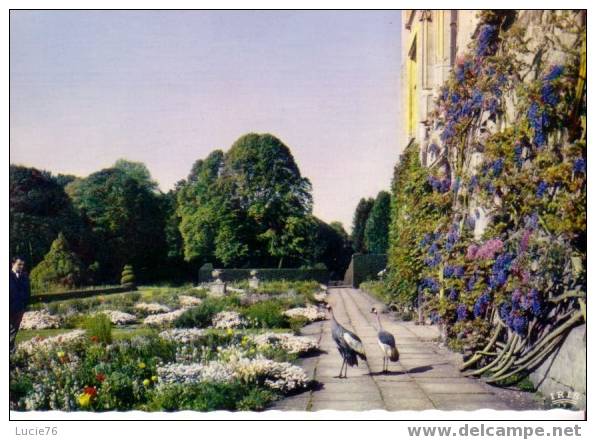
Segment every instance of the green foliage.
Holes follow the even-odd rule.
[[[135,277],[133,269],[134,268],[130,265],[125,265],[122,272],[121,280],[121,284],[134,284],[135,282]]]
[[[419,245],[425,234],[433,233],[444,215],[449,212],[450,200],[448,196],[433,193],[432,189],[428,183],[428,171],[420,165],[418,145],[412,143],[406,147],[395,167],[392,188],[392,209],[390,233],[390,245],[388,253],[388,267],[387,282],[393,301],[405,305],[412,305],[416,299],[420,280],[425,276],[423,258],[423,252]]]
[[[257,302],[249,306],[243,311],[243,315],[258,327],[269,328],[284,328],[288,326],[288,318],[282,314],[284,310],[280,301],[274,299],[270,300]]]
[[[329,271],[331,279],[343,279],[344,274],[350,262],[353,251],[349,237],[340,222],[332,222],[328,224],[318,219],[315,219],[317,223],[317,231],[314,243],[314,260],[322,262]]]
[[[40,292],[58,289],[67,289],[76,287],[81,285],[86,279],[85,267],[79,257],[71,250],[68,242],[63,234],[59,233],[58,237],[54,241],[51,246],[49,251],[44,258],[31,272],[30,277],[32,289],[34,291]]]
[[[165,215],[160,197],[153,189],[151,183],[140,179],[136,172],[131,178],[130,171],[118,168],[108,168],[92,174],[79,182],[70,189],[74,204],[92,228],[96,258],[100,263],[103,277],[114,280],[118,279],[124,263],[130,263],[136,268],[139,274],[149,277],[160,268],[165,252],[165,235],[164,231]]]
[[[369,199],[361,198],[357,206],[354,214],[351,239],[354,252],[359,253],[366,253],[365,230],[367,221],[371,210],[374,204],[374,199],[370,198]]]
[[[203,411],[224,410],[235,411],[233,410],[259,411],[265,409],[267,405],[276,398],[275,394],[265,389],[237,381],[230,383],[204,383],[180,385],[176,384],[161,387],[152,395],[152,399],[147,405],[147,409],[151,411],[177,411],[184,410]]]
[[[389,193],[385,191],[380,191],[375,200],[368,217],[365,225],[364,236],[365,246],[368,252],[375,254],[383,254],[387,252],[388,246],[389,225],[391,218],[391,197]]]
[[[112,324],[108,316],[102,313],[98,313],[87,318],[84,323],[84,327],[88,336],[92,338],[101,343],[108,344],[112,342]]]
[[[84,240],[86,236],[86,230],[82,221],[64,190],[61,179],[54,177],[48,172],[16,165],[10,165],[9,176],[9,198],[10,254],[24,257],[29,268],[35,267],[43,258],[58,235],[61,231],[76,246],[77,250],[84,250]]]
[[[233,296],[228,296],[220,298],[207,298],[199,305],[188,310],[175,320],[174,326],[178,328],[204,328],[211,325],[213,317],[218,313],[225,310],[238,307],[240,303],[237,297]]]
[[[276,258],[281,268],[284,259],[303,260],[309,256],[315,225],[311,215],[312,201],[310,181],[302,177],[289,148],[273,135],[248,134],[237,140],[226,154],[218,150],[212,153],[204,160],[196,161],[186,182],[182,184],[178,193],[177,212],[180,218],[180,231],[184,240],[184,254],[186,259],[216,259],[227,266],[245,264],[249,258],[255,261],[271,261]]]

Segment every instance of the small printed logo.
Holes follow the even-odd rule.
[[[581,397],[580,392],[560,391],[557,392],[554,392],[549,395],[550,399],[548,399],[551,407],[563,408],[570,409],[577,407]]]

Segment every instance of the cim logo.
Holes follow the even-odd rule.
[[[568,408],[576,407],[581,397],[579,392],[560,391],[555,393],[550,393],[550,404],[557,407]]]

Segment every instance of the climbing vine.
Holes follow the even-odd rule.
[[[586,206],[586,163],[585,26],[579,12],[546,12],[538,18],[521,20],[510,12],[487,12],[481,14],[479,26],[469,52],[456,62],[452,75],[440,91],[434,117],[434,133],[427,151],[432,163],[428,170],[427,185],[439,200],[450,199],[434,206],[444,213],[430,230],[419,234],[418,248],[424,258],[416,286],[425,298],[426,314],[443,325],[449,345],[468,354],[464,366],[470,375],[485,375],[488,382],[498,382],[527,373],[540,364],[564,339],[570,329],[585,320]],[[436,203],[429,195],[422,203]]]

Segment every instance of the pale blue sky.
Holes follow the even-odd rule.
[[[399,116],[398,111],[400,27],[400,11],[350,11],[338,12],[178,11],[174,12],[12,11],[11,16],[11,108],[11,162],[82,176],[111,165],[120,157],[145,162],[163,191],[170,189],[176,181],[187,176],[193,162],[216,148],[228,149],[239,136],[248,132],[270,132],[289,145],[301,170],[312,182],[316,214],[325,221],[340,220],[349,228],[355,206],[361,196],[374,196],[380,189],[388,189],[400,148],[397,138]]]

